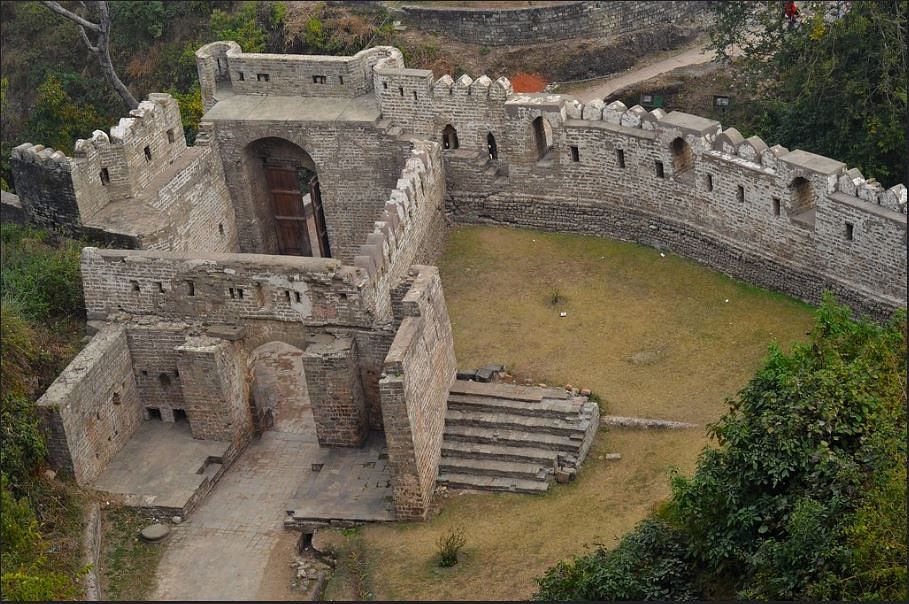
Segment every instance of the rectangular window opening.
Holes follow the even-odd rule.
[[[147,147],[144,147],[144,153],[146,161],[149,162],[152,160],[152,155],[151,150],[149,146],[145,146]]]
[[[779,198],[772,198],[772,207],[774,216],[780,216],[781,212],[781,202]]]
[[[737,189],[737,200],[742,203],[745,201],[745,193],[744,186],[738,184]]]
[[[418,94],[416,90],[412,92],[413,96],[413,100],[418,100]]]
[[[624,150],[620,149],[616,149],[616,155],[617,161],[619,168],[624,169],[626,168],[625,157]]]
[[[162,416],[160,408],[146,407],[147,419],[151,420],[155,420],[162,421]]]
[[[288,290],[285,291],[285,296],[288,303],[290,303],[291,299],[291,292]]]
[[[854,240],[854,223],[845,222],[845,236],[846,240],[850,241]]]
[[[133,292],[140,292],[140,286],[137,280],[131,280],[130,282],[131,288]]]
[[[238,80],[241,81],[245,81],[245,77],[243,72],[238,72]]]
[[[574,162],[579,162],[579,150],[578,146],[570,146],[571,160]]]
[[[186,287],[186,292],[188,296],[195,296],[195,289],[194,282],[190,281],[186,281],[185,283]]]
[[[270,75],[266,73],[258,73],[257,76],[257,81],[268,82],[270,81]]]
[[[713,190],[713,177],[711,174],[707,174],[706,177],[706,188],[708,192],[714,191]]]
[[[301,294],[302,293],[294,291],[294,296],[296,303],[300,303],[301,301]]]
[[[388,86],[387,82],[384,81],[382,82],[383,90],[387,90],[388,88]]]
[[[100,173],[101,184],[106,186],[110,184],[110,179],[109,172],[108,168],[101,168]]]
[[[239,299],[243,299],[244,297],[244,290],[241,288],[237,288],[237,294]]]
[[[344,84],[344,81],[343,76],[338,75],[339,80],[339,84],[342,85]]]
[[[656,177],[661,178],[665,178],[665,175],[663,162],[659,161],[655,161],[655,167]]]
[[[155,282],[156,287],[158,292],[160,293],[164,293],[163,283],[161,282]]]
[[[313,75],[312,77],[314,85],[315,84],[326,84],[328,78],[324,75]]]
[[[399,87],[399,95],[402,97],[404,97],[404,89],[403,87]]]
[[[173,129],[169,129],[166,131],[168,142],[172,145],[175,141],[175,134]]]
[[[228,288],[229,290],[229,295],[231,299],[234,299],[236,297],[234,288],[230,287],[232,288]]]

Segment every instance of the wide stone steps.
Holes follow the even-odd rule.
[[[500,412],[537,417],[550,417],[562,419],[566,419],[577,415],[577,405],[565,400],[543,400],[535,402],[451,393],[448,398],[448,410]]]
[[[582,439],[589,422],[585,419],[573,422],[554,417],[539,417],[506,413],[494,413],[483,411],[464,411],[457,409],[449,409],[446,414],[446,426],[469,426],[500,429],[501,430],[517,430],[526,432],[567,436],[577,435]]]
[[[549,489],[549,481],[526,480],[517,478],[510,478],[470,474],[452,473],[443,473],[439,475],[438,482],[452,488],[500,491],[535,494],[544,493]]]
[[[561,481],[573,475],[586,453],[595,432],[599,414],[595,405],[562,389],[537,387],[459,379],[450,388],[439,470],[438,483],[451,488],[506,491],[526,493],[544,493],[558,472]]]
[[[442,474],[469,474],[531,480],[547,480],[554,471],[552,464],[548,467],[533,463],[471,458],[451,457],[446,456],[441,459],[439,469]]]
[[[485,444],[495,444],[520,447],[533,447],[541,449],[571,453],[578,453],[582,441],[565,436],[540,433],[533,433],[517,430],[503,430],[486,427],[460,426],[448,425],[446,419],[446,426],[444,436],[445,441],[455,441]]]
[[[530,463],[551,467],[555,464],[558,455],[557,451],[532,447],[527,447],[491,444],[484,444],[451,440],[444,440],[442,447],[443,462],[445,457],[450,457],[484,459]]]

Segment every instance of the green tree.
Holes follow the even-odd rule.
[[[764,139],[836,158],[861,169],[867,178],[873,176],[887,185],[909,181],[909,158],[906,154],[907,94],[907,0],[890,0],[878,2],[798,2],[801,12],[798,26],[790,29],[783,13],[783,3],[775,0],[711,3],[715,20],[709,31],[711,44],[722,60],[728,60],[733,44],[742,49],[743,89],[755,99],[741,110],[743,130],[760,134]]]

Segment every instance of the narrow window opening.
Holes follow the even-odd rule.
[[[295,291],[294,294],[294,296],[296,303],[301,303],[302,300],[300,292]]]
[[[846,240],[850,241],[854,240],[854,223],[845,222],[845,236]]]
[[[570,146],[570,148],[571,158],[572,162],[579,162],[579,150],[578,146]]]
[[[387,82],[384,81],[382,82],[383,90],[387,90],[388,88],[388,86]]]
[[[257,81],[269,82],[270,80],[270,74],[264,73],[258,73],[257,76]]]
[[[141,372],[142,376],[147,377],[148,375],[148,371],[146,370],[141,370]]]
[[[188,422],[188,417],[186,411],[183,409],[173,409],[173,415],[175,423],[178,422]]]
[[[285,293],[286,300],[289,304],[291,300],[291,292],[288,290],[286,290]]]
[[[774,216],[780,216],[781,212],[781,200],[778,198],[772,198],[772,208]]]
[[[112,396],[111,403],[114,405],[120,405],[121,403],[121,398],[119,393],[118,392],[114,392]]]
[[[403,87],[399,87],[399,95],[402,97],[404,97],[404,89]]]
[[[155,285],[158,293],[164,293],[163,283],[161,282],[155,282]]]
[[[243,72],[241,71],[242,72],[238,72],[238,80],[241,81],[245,81],[245,77]]]
[[[230,287],[229,290],[229,295],[231,299],[234,299],[236,297],[234,288]]]
[[[190,281],[186,281],[185,284],[186,288],[186,292],[188,296],[195,296],[195,289],[194,282]]]
[[[713,177],[711,174],[707,174],[706,177],[706,188],[708,192],[714,191],[713,190]]]
[[[161,387],[166,388],[170,387],[172,383],[170,376],[166,373],[160,373],[158,377],[159,383]]]
[[[166,131],[168,142],[172,145],[175,141],[175,134],[173,129],[169,129]]]
[[[131,280],[130,282],[131,288],[133,292],[140,292],[140,286],[137,280]]]
[[[618,166],[621,170],[626,168],[624,149],[616,149],[616,155]]]
[[[664,166],[662,161],[655,161],[655,169],[656,177],[661,178],[665,178]]]
[[[343,302],[347,301],[347,294],[344,293],[340,293],[339,295],[339,299],[342,303]]]
[[[110,184],[110,177],[108,168],[101,168],[100,177],[102,184],[106,186]]]
[[[152,160],[152,154],[149,146],[145,146],[147,147],[144,147],[144,153],[146,161],[149,162]]]
[[[689,144],[680,137],[673,140],[670,145],[670,149],[672,157],[674,175],[677,176],[693,168],[693,153]]]
[[[412,94],[413,94],[413,100],[418,100],[418,94],[416,90],[414,90]]]
[[[327,80],[327,77],[323,75],[313,75],[312,77],[314,85],[315,84],[326,84]]]
[[[496,141],[494,135],[490,132],[487,136],[487,149],[489,154],[489,158],[494,160],[498,158],[497,147]]]
[[[745,193],[744,186],[738,184],[737,189],[737,200],[742,203],[745,201]]]
[[[239,299],[243,299],[244,297],[244,290],[241,288],[237,288],[237,294]]]
[[[162,415],[160,409],[151,407],[146,407],[147,420],[155,420],[162,421]]]
[[[219,233],[222,238],[225,236],[225,232],[224,228],[223,223],[219,223],[218,227]]]
[[[344,81],[343,76],[338,75],[339,80],[339,84],[342,85],[344,84]]]
[[[457,133],[454,127],[450,123],[444,127],[442,134],[443,144],[443,149],[459,149],[459,143]]]
[[[176,367],[173,372],[175,377],[179,377],[180,375],[179,371]]]

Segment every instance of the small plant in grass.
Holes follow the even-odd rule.
[[[564,302],[565,298],[561,294],[559,288],[555,288],[550,291],[549,298],[550,304],[554,306]]]
[[[479,50],[479,54],[482,56],[488,55],[491,51],[492,50],[488,47],[483,46]]]
[[[454,566],[458,561],[458,555],[460,551],[466,543],[466,538],[462,527],[457,527],[440,537],[437,543],[437,547],[439,552],[439,566],[445,568]]]

